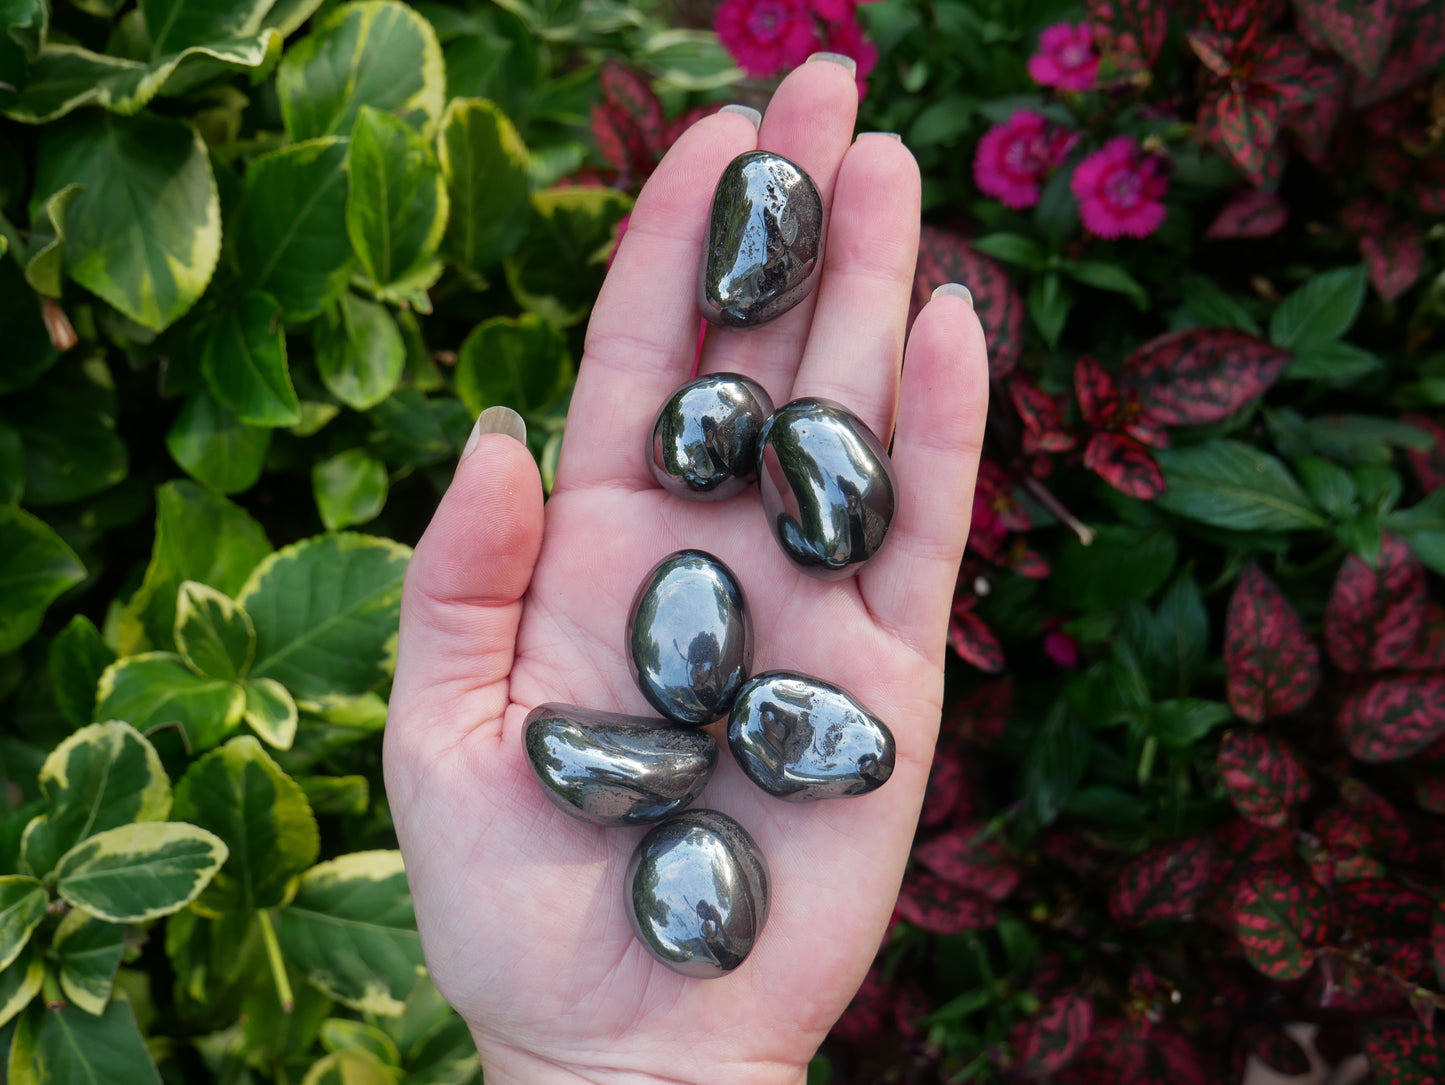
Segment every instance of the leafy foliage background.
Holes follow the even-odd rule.
[[[1249,1057],[1297,1071],[1305,1055],[1280,1026],[1312,1020],[1331,1062],[1362,1051],[1381,1082],[1438,1081],[1443,1054],[1433,1020],[1445,1001],[1445,499],[1442,211],[1445,207],[1445,12],[1436,0],[1198,2],[891,0],[861,6],[797,2],[777,9],[865,59],[859,128],[900,131],[924,169],[925,219],[915,298],[948,280],[969,285],[990,341],[994,406],[952,622],[949,706],[911,867],[875,968],[812,1070],[816,1081],[1237,1081]],[[0,1041],[10,1080],[460,1082],[477,1077],[470,1036],[427,983],[378,771],[401,573],[478,412],[498,402],[521,410],[549,485],[583,326],[633,195],[682,128],[728,99],[764,104],[771,76],[743,76],[708,28],[712,10],[592,0],[421,3],[294,0],[8,0],[0,5],[0,876]],[[1083,163],[1118,139],[1165,171],[1148,182],[1166,211],[1141,237],[1104,238]],[[1053,133],[1023,198],[992,195],[979,156],[1023,112]],[[1037,84],[1043,29],[1063,20],[1083,28],[1098,68],[1076,88]]]

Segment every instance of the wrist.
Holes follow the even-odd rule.
[[[685,1065],[671,1065],[665,1073],[622,1063],[560,1061],[474,1035],[481,1059],[485,1085],[806,1085],[807,1063],[801,1066],[777,1063],[763,1065],[728,1063],[719,1063],[703,1066],[688,1058]]]

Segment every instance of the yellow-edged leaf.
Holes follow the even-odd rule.
[[[229,854],[225,843],[211,832],[179,821],[126,825],[92,836],[67,852],[57,865],[58,893],[70,904],[113,922],[142,922],[175,912],[195,899],[220,869]]]
[[[255,630],[246,611],[225,594],[199,582],[189,580],[183,582],[178,593],[174,637],[180,654],[198,675],[221,680],[233,680],[246,674],[251,665],[255,649]]]
[[[45,917],[49,895],[41,882],[33,878],[13,875],[0,877],[0,971],[8,968],[26,946],[32,933]]]

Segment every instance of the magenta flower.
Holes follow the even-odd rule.
[[[1133,138],[1122,136],[1113,139],[1081,161],[1071,179],[1070,186],[1079,203],[1081,219],[1086,230],[1101,238],[1114,239],[1124,236],[1144,239],[1164,222],[1166,207],[1162,200],[1168,189],[1165,160],[1161,156],[1146,153]]]
[[[1027,71],[1039,85],[1074,91],[1089,90],[1095,83],[1100,59],[1094,49],[1090,27],[1086,22],[1075,26],[1061,22],[1046,28],[1039,38],[1039,51],[1028,59]]]
[[[740,66],[753,76],[769,76],[802,63],[819,46],[812,11],[806,0],[726,0],[716,11],[714,27],[719,39]]]
[[[1078,134],[1051,124],[1043,115],[1020,109],[1014,113],[1005,124],[993,126],[979,141],[973,164],[974,179],[981,191],[1000,200],[1006,206],[1019,211],[1031,207],[1040,199],[1042,183],[1050,172],[1062,162],[1079,138]]]

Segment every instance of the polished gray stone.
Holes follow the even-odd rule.
[[[673,393],[660,409],[652,429],[647,451],[649,466],[659,484],[672,493],[695,500],[723,500],[742,492],[756,477],[761,431],[774,406],[771,399],[759,383],[738,374],[721,373],[690,380]]]
[[[751,619],[741,585],[729,568],[715,556],[699,550],[681,550],[661,560],[640,584],[628,616],[626,636],[631,671],[646,699],[664,716],[679,723],[704,724],[726,713],[750,670],[752,654]]]
[[[549,702],[531,710],[524,724],[524,744],[530,765],[547,794],[561,809],[588,822],[609,827],[657,822],[685,808],[701,794],[718,760],[717,742],[703,730],[658,719],[631,716]]]
[[[819,397],[794,400],[775,411],[763,431],[759,480],[765,515],[779,545],[794,564],[816,578],[837,579],[856,574],[883,546],[896,509],[897,487],[892,464],[884,445],[859,418],[837,403]]]
[[[740,328],[755,327],[777,318],[800,302],[816,283],[822,263],[824,214],[821,198],[813,181],[799,166],[770,151],[751,151],[737,157],[725,168],[715,191],[699,273],[698,300],[704,318],[717,325]]]
[[[752,837],[733,819],[713,810],[687,811],[651,829],[633,854],[625,880],[627,913],[636,936],[656,959],[677,973],[696,978],[717,978],[735,969],[746,959],[764,928],[770,905],[770,879],[765,859]]]
[[[757,675],[744,685],[734,704],[728,723],[728,742],[737,763],[752,781],[773,796],[797,802],[864,794],[879,788],[890,778],[895,762],[895,745],[890,729],[843,689],[825,681],[790,672],[772,671]]]

